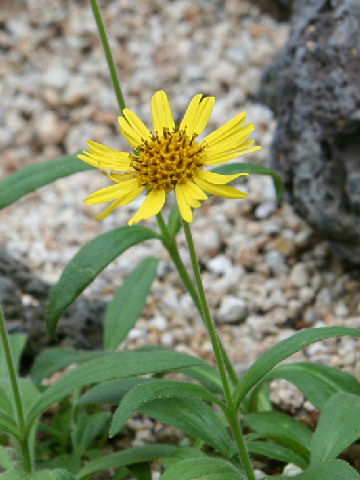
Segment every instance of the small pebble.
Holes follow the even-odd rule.
[[[299,287],[303,287],[307,284],[309,280],[309,276],[307,268],[303,263],[296,263],[292,268],[290,274],[290,278],[294,286]]]
[[[248,310],[246,302],[244,299],[232,296],[226,295],[222,300],[219,309],[217,313],[217,318],[220,322],[229,323],[237,323],[243,320],[246,316]]]

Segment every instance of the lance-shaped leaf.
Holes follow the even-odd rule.
[[[76,173],[94,168],[82,161],[80,161],[75,154],[60,157],[53,160],[37,163],[23,168],[5,178],[0,181],[0,208],[3,208],[13,203],[20,198],[29,193],[34,191],[43,186],[53,182],[58,179]]]
[[[187,376],[196,380],[200,383],[207,389],[214,393],[223,393],[223,389],[220,376],[217,368],[204,362],[202,366],[198,367],[194,367],[181,371]]]
[[[21,355],[26,343],[27,337],[25,334],[13,334],[9,336],[9,341],[11,353],[15,371],[18,372]],[[0,377],[8,377],[8,369],[6,360],[2,344],[0,342]]]
[[[128,332],[135,324],[142,312],[152,283],[157,273],[157,269],[159,260],[151,257],[145,259],[130,273],[116,293],[105,314],[104,327],[104,337],[105,349],[112,350],[116,350],[120,343],[125,339]]]
[[[124,378],[101,383],[87,390],[83,396],[78,400],[78,404],[83,404],[98,403],[102,404],[107,403],[117,405],[127,393],[137,385],[145,383],[153,382],[154,378],[140,377],[133,378]]]
[[[152,480],[152,475],[150,467],[149,462],[140,462],[142,463],[137,463],[132,465],[128,465],[127,468],[132,475],[138,480]]]
[[[303,472],[298,475],[292,476],[286,476],[284,475],[276,477],[276,480],[338,480],[360,480],[360,476],[349,464],[344,461],[338,460],[332,460],[313,466],[307,469]],[[267,476],[262,480],[270,480],[274,479],[273,475],[272,477]]]
[[[227,410],[226,405],[213,394],[201,386],[184,382],[180,382],[161,380],[153,380],[152,382],[140,384],[136,386],[125,395],[113,417],[109,436],[113,436],[123,428],[126,422],[142,405],[154,400],[167,399],[175,397],[181,398],[192,397],[198,398],[219,405],[223,410]]]
[[[14,469],[14,465],[12,460],[7,450],[13,450],[15,454],[15,450],[10,447],[0,447],[0,467],[4,468],[6,470],[12,470]]]
[[[264,382],[274,379],[282,378],[294,384],[315,407],[322,411],[326,402],[334,393],[341,392],[345,392],[354,394],[360,396],[360,382],[352,375],[348,373],[326,365],[311,363],[300,362],[289,364],[281,365],[277,367],[264,378]]]
[[[169,216],[168,223],[168,229],[171,236],[175,237],[180,230],[182,225],[182,221],[177,203],[176,202],[173,206]]]
[[[31,378],[36,384],[40,384],[42,380],[49,377],[56,372],[64,369],[70,365],[83,363],[98,357],[104,356],[104,351],[86,351],[58,348],[52,348],[43,351],[36,357],[31,372]]]
[[[259,164],[249,163],[231,163],[212,169],[212,171],[221,174],[229,174],[244,173],[253,174],[268,175],[272,177],[274,184],[278,201],[281,201],[282,196],[283,192],[283,183],[281,178],[279,174],[272,170],[264,166]]]
[[[200,458],[198,459],[185,460],[177,463],[165,471],[165,473],[161,476],[161,480],[192,480],[196,479],[217,480],[245,480],[246,476],[233,465],[221,459],[209,458]]]
[[[247,444],[248,451],[251,453],[260,455],[268,457],[272,459],[278,460],[285,463],[293,463],[301,468],[305,468],[308,466],[308,462],[305,461],[304,458],[297,454],[292,450],[281,445],[274,443],[262,441],[249,441]]]
[[[47,310],[47,328],[51,336],[54,336],[58,320],[65,310],[75,299],[96,277],[108,264],[130,247],[151,238],[160,238],[157,233],[147,228],[140,226],[124,226],[101,235],[90,242],[81,249],[68,264],[63,272],[59,281],[52,289],[50,295]]]
[[[65,470],[61,469],[50,470],[46,469],[48,470],[43,470],[32,473],[33,474],[17,471],[19,470],[15,470],[1,474],[1,480],[75,480],[75,477]]]
[[[322,328],[315,328],[304,330],[280,342],[268,350],[257,359],[240,381],[235,391],[235,401],[238,408],[241,401],[248,392],[254,386],[269,372],[279,363],[293,354],[311,344],[317,341],[329,338],[349,335],[355,337],[360,337],[360,331],[351,328],[343,327],[326,327]]]
[[[33,405],[28,413],[26,421],[28,430],[31,427],[33,422],[39,414],[43,413],[46,409],[54,403],[60,400],[73,391],[86,385],[102,382],[117,378],[123,378],[152,373],[166,372],[196,365],[201,364],[202,361],[188,355],[168,350],[152,351],[133,351],[104,353],[103,357],[99,357],[77,367],[69,372],[57,382],[47,389]]]
[[[165,457],[172,454],[177,448],[176,446],[159,444],[157,445],[147,445],[131,448],[92,460],[88,463],[78,472],[77,477],[78,480],[82,480],[95,473],[110,468],[115,468],[154,460],[161,457]]]
[[[261,412],[257,413],[249,414],[243,417],[245,424],[255,431],[261,434],[266,438],[270,438],[275,440],[294,451],[306,461],[305,464],[310,458],[310,445],[312,438],[312,433],[310,429],[300,422],[289,416],[279,412]]]
[[[18,428],[18,427],[13,418],[13,417],[6,412],[1,409],[0,410],[0,431],[1,431],[10,435],[11,435],[16,438],[20,438],[20,434]]]
[[[360,396],[344,393],[335,393],[325,405],[324,409],[321,414],[311,443],[311,464],[316,464],[335,458],[347,447],[360,438]]]
[[[210,456],[199,448],[193,447],[179,447],[173,454],[168,457],[161,459],[163,465],[166,470],[171,467],[177,463],[186,460],[204,458],[212,458]]]
[[[207,444],[212,446],[222,453],[223,456],[229,458],[233,453],[234,444],[224,424],[210,406],[197,398],[171,398],[151,401],[143,404],[139,407],[139,411],[166,424],[174,426],[184,432],[191,437],[203,440]]]

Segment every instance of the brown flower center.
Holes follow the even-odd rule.
[[[185,131],[180,131],[176,130],[172,132],[164,129],[162,137],[154,136],[151,141],[145,141],[138,149],[138,154],[131,154],[131,167],[137,171],[137,176],[139,180],[139,184],[145,186],[150,189],[154,188],[169,191],[173,189],[177,183],[183,183],[194,178],[196,174],[203,166],[205,157],[204,151],[204,147],[194,141],[194,137],[189,137]]]

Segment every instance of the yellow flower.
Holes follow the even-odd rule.
[[[227,184],[245,173],[230,175],[222,175],[205,170],[204,168],[226,162],[241,155],[262,148],[254,145],[254,141],[247,138],[254,129],[254,124],[243,125],[247,117],[245,112],[239,114],[210,134],[202,141],[195,140],[206,127],[215,101],[215,97],[204,97],[200,94],[193,97],[179,126],[175,124],[167,95],[164,91],[157,91],[152,98],[151,104],[154,132],[150,131],[134,112],[128,109],[123,110],[123,116],[119,117],[120,130],[134,150],[134,154],[119,151],[93,141],[87,142],[90,150],[78,155],[80,159],[97,168],[112,171],[106,174],[115,184],[95,192],[85,199],[86,204],[97,204],[109,201],[114,201],[96,218],[101,219],[106,217],[117,207],[128,204],[134,200],[143,192],[147,192],[147,197],[137,212],[129,221],[129,225],[157,214],[165,204],[166,196],[171,190],[175,190],[176,199],[182,218],[187,222],[193,222],[192,208],[201,207],[201,201],[208,198],[205,192],[228,198],[245,198],[247,194]]]

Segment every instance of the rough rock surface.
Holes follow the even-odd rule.
[[[277,19],[281,21],[287,20],[290,16],[296,0],[254,0],[254,2],[260,7],[263,12],[271,15]]]
[[[275,110],[278,122],[272,149],[272,167],[281,172],[284,177],[290,200],[296,210],[310,225],[330,239],[334,251],[353,263],[360,264],[360,91],[359,87],[360,69],[360,46],[359,42],[360,20],[360,3],[356,0],[299,0],[296,4],[289,41],[282,52],[266,71],[260,91],[260,98]]]
[[[27,265],[11,256],[4,250],[0,248],[0,299],[8,325],[9,333],[15,333],[24,332],[28,334],[25,356],[29,360],[46,347],[50,346],[53,342],[46,333],[45,322],[46,301],[51,287],[32,273]],[[58,328],[58,346],[86,349],[102,348],[102,321],[106,303],[99,300],[89,300],[80,297],[66,312]]]

